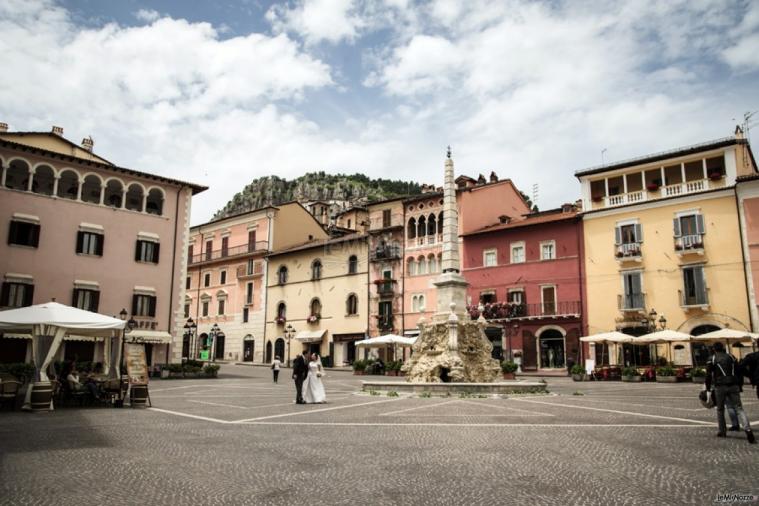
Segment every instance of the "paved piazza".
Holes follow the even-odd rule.
[[[346,372],[330,372],[325,379],[329,404],[304,406],[293,405],[293,387],[285,372],[280,385],[272,385],[268,368],[225,365],[218,380],[158,380],[151,382],[152,409],[64,408],[51,413],[0,412],[0,504],[24,505],[153,504],[557,504],[714,504],[717,494],[759,494],[759,445],[747,445],[743,433],[718,440],[713,415],[696,402],[697,384],[574,383],[564,378],[548,378],[551,395],[514,397],[506,399],[385,397],[358,393],[361,378]],[[759,429],[759,403],[750,391],[743,398],[751,421]]]

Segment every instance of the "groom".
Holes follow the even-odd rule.
[[[305,404],[302,395],[302,386],[308,374],[308,363],[307,352],[305,349],[300,356],[299,354],[293,361],[293,379],[295,383],[296,391],[296,404]]]

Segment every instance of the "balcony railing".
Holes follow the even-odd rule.
[[[704,245],[703,240],[703,234],[691,234],[678,237],[675,237],[675,249],[679,254],[699,251],[703,250]]]
[[[401,250],[399,246],[390,246],[378,247],[371,251],[370,260],[374,262],[378,261],[393,260],[397,260],[402,258]]]
[[[632,191],[615,195],[594,195],[592,198],[593,202],[602,202],[604,207],[613,207],[653,200],[660,198],[684,195],[701,192],[707,190],[725,186],[721,178],[716,178],[712,180],[706,179],[700,179],[671,184],[662,187],[654,186],[650,188]]]
[[[704,308],[709,306],[709,290],[707,288],[702,291],[697,293],[687,293],[682,290],[678,290],[681,308]]]
[[[623,311],[633,311],[644,310],[645,306],[645,298],[644,294],[640,293],[630,294],[618,295],[618,308]]]
[[[581,312],[581,305],[580,301],[561,301],[559,302],[531,303],[514,303],[506,302],[485,304],[483,314],[486,320],[513,319],[531,319],[548,317],[569,316],[578,316]],[[468,306],[468,310],[472,318],[475,319],[480,315],[478,306]]]
[[[260,241],[253,244],[249,244],[209,251],[206,251],[200,254],[192,256],[189,260],[190,265],[198,263],[207,262],[223,258],[239,256],[241,255],[267,251],[268,247],[268,241]]]
[[[438,234],[426,235],[421,237],[411,238],[407,239],[407,247],[424,246],[429,246],[442,243],[443,239],[442,233]]]
[[[633,259],[640,259],[641,255],[641,242],[633,242],[631,243],[625,243],[619,244],[615,246],[615,256],[618,260]]]
[[[237,267],[237,278],[254,277],[263,275],[263,262],[256,262],[253,264],[253,268],[252,272],[248,271],[247,265],[242,265]]]
[[[392,279],[381,279],[375,281],[377,288],[377,293],[381,296],[392,296],[395,292],[395,288],[396,280]]]

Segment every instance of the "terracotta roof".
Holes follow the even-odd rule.
[[[250,214],[256,213],[268,209],[272,209],[276,210],[280,208],[272,205],[267,205],[262,207],[233,214],[218,218],[212,219],[206,222],[190,227],[190,230],[197,229],[204,226],[217,223],[222,222],[226,220],[240,217],[245,215]]]
[[[507,223],[493,225],[460,235],[468,236],[485,233],[523,227],[575,219],[579,217],[577,211],[564,212],[560,209],[555,210],[543,211],[534,215],[525,215],[524,219]]]
[[[77,144],[63,136],[52,132],[17,131],[11,132],[1,132],[0,137],[12,136],[23,137],[29,135],[42,135],[52,137],[65,143],[73,147],[81,150],[86,149],[82,146]],[[93,152],[91,152],[92,155],[111,165],[116,165],[111,162],[100,155]]]
[[[314,240],[282,250],[275,251],[265,256],[272,257],[299,251],[307,250],[332,244],[336,244],[349,241],[362,239],[367,240],[367,234],[357,233],[353,234],[349,234],[338,238],[334,238],[318,240]]]
[[[124,173],[138,177],[160,181],[175,185],[186,186],[192,188],[194,195],[199,193],[208,189],[208,187],[166,177],[117,166],[112,164],[99,162],[63,154],[32,146],[7,140],[8,139],[0,139],[0,146],[18,150],[40,154],[51,158],[55,158],[65,160],[116,172]]]

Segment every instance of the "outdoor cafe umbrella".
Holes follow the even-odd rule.
[[[356,342],[354,346],[358,347],[375,348],[393,346],[394,348],[398,345],[408,347],[413,345],[417,338],[413,337],[408,337],[391,334],[390,334],[369,338]]]
[[[692,337],[693,340],[702,341],[714,341],[725,340],[729,346],[731,341],[738,341],[733,345],[740,343],[740,341],[751,341],[753,346],[754,341],[759,339],[759,334],[753,333],[746,331],[740,331],[728,328],[724,328],[715,331]]]
[[[71,331],[78,335],[93,336],[110,336],[113,331],[123,329],[127,323],[122,320],[68,306],[55,302],[50,302],[36,305],[4,311],[0,311],[0,330],[18,332],[27,332],[32,334],[32,354],[35,366],[35,381],[48,381],[47,369],[59,348],[64,336]],[[28,388],[24,408],[30,407],[32,388]]]
[[[621,344],[634,342],[632,336],[616,331],[612,331],[610,332],[600,333],[582,337],[580,339],[581,342],[606,344],[611,343]],[[602,349],[601,363],[603,361],[603,347]]]
[[[646,334],[635,339],[635,344],[670,344],[673,342],[688,342],[692,339],[692,335],[669,329],[664,329]],[[668,345],[668,353],[670,348]],[[670,363],[671,361],[671,354],[670,356]]]

